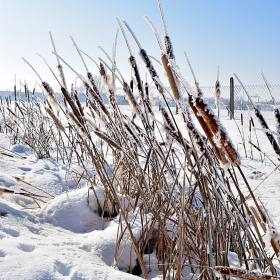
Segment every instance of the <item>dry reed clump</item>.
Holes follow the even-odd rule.
[[[181,113],[187,133],[179,125],[167,102],[167,89],[161,82],[146,51],[141,46],[131,28],[123,22],[136,41],[139,48],[139,53],[150,75],[150,79],[155,85],[165,107],[161,106],[161,116],[157,116],[149,104],[149,91],[147,78],[143,88],[140,70],[137,66],[137,59],[133,56],[124,31],[121,26],[130,54],[129,59],[136,87],[126,82],[116,66],[114,56],[110,61],[114,67],[114,71],[102,61],[98,67],[107,91],[111,108],[104,102],[91,74],[86,67],[88,82],[80,76],[86,91],[85,99],[89,107],[86,108],[73,88],[73,100],[66,88],[66,80],[61,88],[64,103],[57,102],[55,94],[47,82],[42,85],[55,102],[46,100],[39,106],[30,102],[17,102],[14,107],[9,100],[1,101],[1,111],[6,118],[0,127],[2,131],[13,134],[18,142],[21,137],[41,156],[51,151],[53,156],[71,168],[72,164],[79,164],[83,170],[79,173],[69,170],[69,173],[74,174],[77,182],[86,181],[98,204],[98,212],[101,217],[111,219],[118,215],[119,229],[117,233],[114,266],[118,267],[118,260],[122,253],[121,245],[125,235],[129,234],[131,248],[137,257],[137,266],[128,268],[131,273],[148,278],[149,258],[155,258],[157,267],[162,271],[163,279],[181,279],[184,269],[189,269],[194,276],[203,279],[215,279],[215,272],[230,271],[228,252],[236,253],[240,266],[244,265],[250,271],[251,255],[255,256],[254,266],[264,274],[268,268],[276,275],[273,263],[264,250],[262,236],[265,232],[263,212],[251,192],[258,211],[252,211],[242,193],[234,167],[223,169],[220,165],[229,167],[228,160],[240,171],[240,158],[225,129],[201,97],[196,96],[182,76],[174,61],[175,57],[172,45],[166,27],[161,56],[162,66],[166,73],[176,103]],[[119,80],[135,113],[132,118],[116,103],[116,89],[115,82]],[[187,95],[189,104],[205,133],[205,137],[199,133],[190,116],[184,95]],[[58,116],[51,110],[56,101],[60,110]],[[139,221],[141,225],[140,234],[135,234],[134,228]],[[28,193],[38,203],[42,197]],[[137,103],[136,95],[141,96],[141,104]],[[169,140],[164,142],[164,132]],[[6,193],[5,189],[0,189],[0,193]],[[243,271],[234,271],[242,275]],[[100,197],[100,189],[104,193]],[[112,74],[107,74],[108,68]],[[44,134],[44,138],[37,137]]]

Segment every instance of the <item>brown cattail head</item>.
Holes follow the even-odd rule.
[[[95,103],[96,102],[94,102],[90,100],[88,100],[88,104],[90,105],[89,109],[90,107],[90,110],[93,110],[100,118],[101,114],[101,113],[99,109]]]
[[[111,80],[109,74],[108,76],[105,68],[103,64],[103,63],[100,62],[100,69],[99,71],[101,76],[104,83],[109,87],[111,86],[110,83]]]
[[[76,118],[72,112],[68,112],[68,114],[71,120],[75,123],[78,128],[82,128],[82,126],[78,120]]]
[[[172,130],[169,126],[165,124],[164,127],[165,130],[167,134],[166,135],[167,140],[168,144],[170,141],[170,137],[168,136],[170,136],[174,139],[181,145],[182,145],[183,148],[187,148],[186,149],[188,153],[191,149],[191,148],[188,142],[185,138],[182,138],[182,141],[177,131],[176,130]],[[182,142],[183,140],[183,144]]]
[[[51,106],[57,110],[59,113],[60,109],[60,106],[55,97],[53,96],[48,96],[48,100]]]
[[[103,111],[105,115],[109,116],[110,114],[108,110],[104,104],[102,98],[97,95],[89,86],[87,83],[84,83],[85,86],[88,91],[91,95],[91,96],[94,101],[93,103],[92,101],[90,105],[94,103],[95,103],[94,106],[95,106],[94,111],[98,112],[97,111],[95,108],[98,108],[95,105],[96,105]],[[101,114],[99,113],[98,113],[99,115]]]
[[[274,150],[277,155],[280,155],[280,148],[272,133],[271,134],[270,129],[267,124],[263,116],[258,108],[254,108],[254,112],[260,123],[262,127],[262,128],[266,130],[265,133],[272,146]]]
[[[93,73],[87,72],[87,76],[92,86],[94,91],[98,96],[101,100],[101,95],[97,87],[92,74]]]
[[[128,97],[130,103],[132,107],[132,110],[142,117],[143,117],[142,111],[141,110],[131,90],[127,83],[124,82],[123,85],[124,90],[126,93]]]
[[[84,122],[82,116],[79,111],[77,107],[74,102],[69,95],[66,89],[62,87],[61,90],[63,94],[63,95],[67,101],[73,111],[74,114],[82,125]]]
[[[180,100],[179,101],[179,105],[181,109],[181,116],[186,125],[186,127],[190,135],[195,142],[199,150],[203,155],[203,158],[207,161],[209,165],[213,166],[214,164],[213,159],[208,147],[205,142],[201,135],[196,128],[191,120],[188,109],[185,103]]]
[[[221,93],[220,90],[220,82],[217,80],[215,84],[214,95],[216,98],[219,98]]]
[[[171,128],[169,129],[176,131],[176,129],[168,113],[162,105],[161,107],[161,111],[164,122]]]
[[[167,55],[168,55],[169,59],[175,59],[175,54],[174,56],[173,48],[170,37],[168,36],[164,36],[163,40],[164,50]]]
[[[241,162],[240,157],[229,137],[227,133],[225,128],[222,125],[217,117],[216,117],[211,109],[204,101],[202,98],[198,97],[195,100],[194,105],[204,120],[213,135],[213,139],[218,147],[220,147],[225,153],[230,162],[235,166],[239,166]]]
[[[53,120],[58,128],[62,131],[65,132],[65,129],[61,123],[58,119],[50,109],[46,108],[46,111]]]
[[[55,108],[58,112],[60,110],[60,106],[57,101],[55,97],[55,95],[54,91],[48,83],[43,81],[42,83],[43,87],[47,93],[48,95],[48,100],[51,106]]]
[[[2,196],[6,194],[13,194],[16,193],[12,190],[6,189],[8,188],[2,187],[0,185],[0,196]]]
[[[220,87],[220,83],[218,79],[215,84],[214,94],[216,106],[217,110],[218,118],[220,117],[220,94],[221,96]]]
[[[139,54],[142,59],[144,62],[149,72],[151,77],[153,80],[160,94],[161,92],[161,95],[164,91],[162,87],[157,80],[158,76],[156,71],[153,66],[151,61],[146,52],[144,49],[140,49]]]
[[[21,182],[29,186],[34,187],[32,184],[26,181],[19,177],[14,177],[17,182]]]
[[[43,81],[42,84],[43,88],[45,89],[48,94],[48,95],[53,96],[55,95],[53,90],[49,84],[47,82]]]
[[[61,64],[58,64],[57,68],[58,68],[59,75],[61,79],[62,84],[65,89],[67,89],[65,76],[63,70],[63,68]]]
[[[177,79],[173,74],[171,69],[169,65],[168,59],[166,55],[162,55],[161,60],[162,60],[162,64],[166,73],[170,86],[174,96],[175,101],[178,101],[180,99],[180,95],[179,90],[177,84]]]
[[[113,147],[119,150],[120,151],[122,151],[122,149],[116,142],[111,139],[104,133],[100,131],[94,130],[95,134],[100,138],[106,142]]]
[[[194,102],[193,101],[195,100],[193,96],[191,95],[189,95],[188,100],[190,106],[193,112],[200,124],[205,133],[206,136],[212,147],[213,151],[217,157],[222,167],[223,166],[224,167],[228,165],[228,162],[223,152],[220,147],[217,146],[213,139],[213,135],[208,126],[203,118],[198,112],[197,108],[194,106]]]
[[[84,113],[83,108],[80,102],[77,91],[75,89],[74,96],[75,100],[78,107],[79,111],[82,116],[84,116]]]
[[[134,75],[135,75],[137,87],[139,92],[142,99],[144,99],[144,92],[142,82],[140,76],[138,67],[134,56],[130,56],[129,59],[129,61],[133,70]]]

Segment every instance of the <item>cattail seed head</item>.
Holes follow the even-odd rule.
[[[117,150],[122,151],[122,149],[116,142],[111,139],[106,135],[100,131],[94,130],[95,134],[100,138],[106,142],[110,145],[117,149]]]
[[[60,110],[60,106],[57,101],[55,97],[53,96],[48,96],[48,100],[51,106],[56,109],[57,112],[61,111]]]
[[[48,95],[53,96],[55,95],[53,90],[49,84],[47,82],[43,81],[42,84],[43,88],[44,88]]]
[[[78,128],[81,128],[82,126],[78,120],[76,118],[72,112],[68,112],[68,114],[71,120],[75,123]]]
[[[101,95],[97,87],[92,74],[93,73],[87,72],[87,75],[88,79],[90,82],[92,86],[94,91],[98,96],[101,100],[102,99],[101,96]]]
[[[0,196],[2,196],[6,194],[13,194],[16,193],[12,190],[6,189],[8,188],[2,187],[0,185]]]
[[[61,64],[58,64],[57,66],[59,75],[63,86],[66,90],[67,89],[65,76],[63,70],[63,68]]]
[[[165,53],[169,56],[170,59],[175,59],[174,53],[173,51],[173,47],[169,36],[164,36],[163,39],[163,44]]]
[[[50,109],[46,108],[46,111],[51,118],[52,118],[56,125],[61,131],[65,132],[65,129],[61,123],[58,119]]]
[[[225,153],[227,157],[234,166],[239,166],[241,162],[240,161],[240,157],[238,153],[234,147],[225,129],[209,107],[207,105],[202,98],[198,97],[197,97],[195,101],[195,106],[199,113],[203,118],[210,130],[213,135],[213,139],[218,147],[220,147]]]
[[[156,71],[153,66],[151,61],[146,52],[144,49],[140,49],[139,54],[140,56],[144,62],[150,74],[150,75],[154,82],[157,88],[160,93],[163,93],[164,91],[162,87],[158,82],[156,78],[158,78],[157,72]]]

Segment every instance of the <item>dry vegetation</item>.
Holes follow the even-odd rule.
[[[197,82],[197,93],[194,92],[181,74],[175,63],[175,57],[164,19],[165,35],[162,43],[151,21],[147,19],[155,32],[162,52],[161,63],[166,73],[173,96],[185,125],[184,129],[178,127],[172,112],[167,103],[161,107],[162,119],[156,119],[150,103],[148,83],[142,83],[145,73],[140,73],[126,37],[126,28],[134,38],[139,48],[139,53],[158,91],[165,102],[168,91],[161,82],[146,51],[142,47],[127,24],[118,20],[130,53],[129,60],[134,76],[133,82],[125,82],[115,62],[115,41],[113,55],[107,63],[101,59],[98,65],[100,74],[106,87],[110,105],[106,106],[87,66],[87,79],[77,74],[81,79],[86,90],[87,108],[83,107],[76,92],[68,92],[61,61],[66,63],[53,47],[57,57],[63,103],[58,101],[54,92],[49,84],[41,79],[46,98],[41,102],[36,102],[31,91],[25,86],[26,102],[19,100],[13,102],[8,98],[1,100],[1,111],[3,122],[0,127],[2,133],[12,134],[14,143],[22,143],[29,146],[39,158],[54,156],[57,160],[69,165],[69,172],[74,161],[83,167],[82,174],[74,174],[78,184],[81,179],[87,180],[90,192],[95,193],[96,184],[101,184],[104,188],[103,198],[94,195],[99,205],[99,214],[105,221],[119,215],[119,230],[117,234],[114,266],[118,266],[118,258],[123,253],[119,249],[125,232],[129,232],[132,243],[132,249],[137,255],[137,267],[130,267],[129,272],[147,278],[147,271],[143,261],[144,256],[156,255],[164,279],[180,279],[182,270],[187,266],[198,279],[215,279],[218,272],[224,275],[224,279],[228,279],[230,274],[248,279],[269,279],[268,270],[275,276],[276,271],[264,248],[265,244],[262,238],[267,229],[267,218],[264,210],[256,199],[240,167],[240,158],[227,133],[217,117],[204,101]],[[131,118],[124,114],[116,101],[116,81],[120,82],[134,112]],[[240,265],[245,264],[246,270],[230,270],[227,252],[233,252],[237,254]],[[26,194],[33,198],[39,206],[50,194],[40,195],[33,193]],[[250,205],[240,189],[240,185],[245,183],[253,201]],[[195,115],[204,131],[204,136],[198,131],[193,122],[189,110]],[[132,226],[136,218],[141,218],[141,233],[135,233]],[[278,155],[279,147],[272,134],[266,131]],[[72,38],[82,60],[82,53]],[[140,97],[140,101],[135,99],[135,90]],[[0,194],[10,191],[6,189],[0,189]],[[276,244],[273,248],[278,255],[279,251]],[[261,273],[249,272],[257,268]],[[242,183],[237,179],[241,173]],[[261,113],[257,111],[260,120]]]

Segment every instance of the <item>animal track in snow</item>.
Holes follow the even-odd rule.
[[[31,252],[35,250],[35,246],[30,244],[21,243],[16,247],[19,249],[25,252]]]

